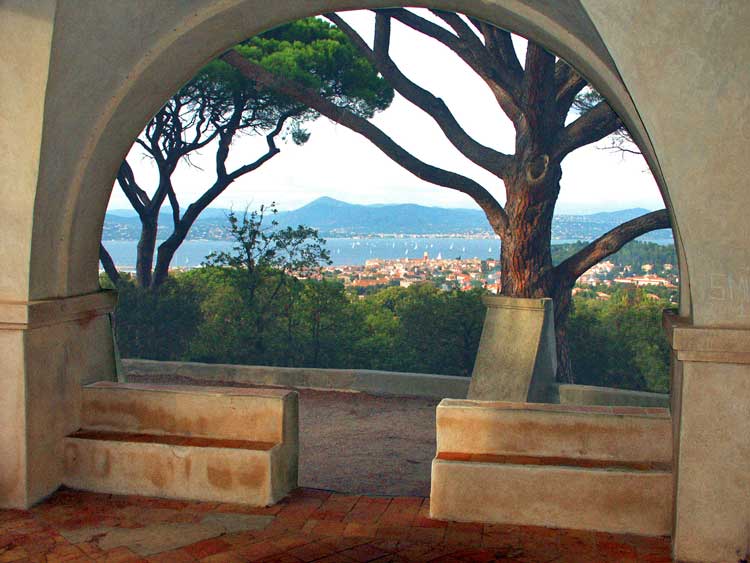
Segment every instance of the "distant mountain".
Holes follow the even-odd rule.
[[[279,213],[276,217],[280,227],[304,225],[318,229],[325,238],[390,234],[409,235],[429,235],[433,234],[474,236],[492,233],[482,210],[430,207],[413,204],[377,204],[371,205],[351,204],[328,197],[321,197],[298,209]],[[553,225],[553,240],[592,240],[622,222],[647,213],[647,209],[636,208],[623,210],[582,215],[556,215]],[[134,210],[113,210],[106,213],[103,240],[136,240],[139,236],[139,220]],[[189,238],[196,239],[225,240],[228,236],[226,230],[228,209],[210,208],[202,213],[191,230]],[[164,238],[169,234],[172,219],[170,213],[162,212],[160,216],[159,238]],[[671,232],[666,230],[648,234],[645,240],[663,240],[671,237]]]
[[[328,197],[322,197],[296,210],[278,214],[278,221],[283,226],[296,226],[300,224],[312,226],[328,236],[336,236],[378,234],[478,233],[488,231],[489,226],[483,212],[479,210],[463,209],[450,209],[409,204],[365,205],[345,203]]]

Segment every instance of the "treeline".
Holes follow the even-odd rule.
[[[207,267],[174,274],[157,293],[139,288],[128,279],[120,285],[116,319],[116,334],[121,355],[148,359],[306,367],[377,369],[467,376],[471,374],[481,332],[484,314],[480,291],[462,292],[445,292],[428,283],[406,288],[393,287],[362,297],[347,291],[341,283],[287,278],[280,288],[275,282],[260,285],[252,303],[243,297],[243,279],[228,268]]]
[[[428,283],[407,287],[390,287],[362,296],[346,290],[340,282],[303,280],[267,272],[256,285],[252,301],[247,299],[247,280],[242,271],[214,265],[174,274],[158,292],[138,288],[127,278],[119,287],[120,296],[116,314],[116,333],[122,356],[166,360],[307,367],[372,369],[467,376],[472,372],[486,309],[481,302],[482,291],[443,291]],[[668,350],[661,326],[661,310],[670,304],[637,288],[617,288],[606,301],[596,299],[595,291],[575,296],[569,328],[572,362],[577,383],[659,391],[668,391]]]
[[[665,308],[674,307],[674,291],[669,292],[663,288],[641,288],[623,285],[605,287],[584,291],[573,297],[573,312],[569,318],[568,333],[571,359],[577,383],[582,384],[661,392],[668,392],[670,388],[669,367],[669,347],[662,326],[662,313]],[[610,298],[602,301],[601,297],[606,292]]]

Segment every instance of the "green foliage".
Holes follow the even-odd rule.
[[[273,217],[277,212],[275,204],[248,213],[246,210],[240,219],[233,211],[229,216],[230,234],[235,241],[232,251],[213,253],[208,256],[203,269],[213,282],[214,290],[207,294],[202,305],[204,320],[199,330],[199,338],[191,348],[191,356],[204,361],[224,361],[246,363],[256,357],[273,358],[272,362],[277,363],[291,352],[294,321],[292,304],[299,299],[300,283],[295,276],[308,275],[318,270],[321,262],[330,263],[329,253],[324,249],[325,241],[319,237],[316,230],[301,225],[296,228],[278,229],[278,222],[274,219],[264,226],[268,213]],[[286,347],[280,345],[269,334],[279,330],[279,322],[288,321]]]
[[[248,213],[247,209],[240,218],[233,211],[228,214],[229,234],[235,242],[231,252],[213,252],[207,256],[204,266],[215,266],[244,271],[249,278],[258,277],[260,272],[267,270],[273,270],[283,276],[287,274],[307,274],[319,268],[320,263],[330,263],[330,253],[324,248],[326,241],[320,237],[317,230],[301,225],[296,228],[288,227],[278,230],[278,222],[275,218],[278,212],[274,202],[267,206],[261,205],[259,209]],[[269,213],[272,218],[269,224],[264,225]]]
[[[116,318],[118,341],[123,356],[205,362],[312,367],[371,369],[469,376],[472,371],[486,309],[481,302],[482,291],[441,291],[429,283],[413,285],[407,288],[389,287],[361,296],[334,281],[285,277],[285,283],[278,286],[279,272],[263,268],[253,301],[248,299],[245,275],[241,268],[209,266],[177,274],[155,294],[127,282],[121,289]],[[655,300],[643,289],[618,287],[607,302],[598,299],[594,289],[576,295],[567,331],[571,349],[571,358],[578,383],[645,390],[668,391],[668,347],[661,326],[661,311],[670,304],[665,300]]]
[[[198,292],[190,276],[180,276],[169,280],[158,289],[153,291],[139,288],[131,277],[123,275],[122,283],[118,287],[118,303],[115,318],[116,322],[118,347],[122,356],[164,360],[179,360],[185,358],[200,325],[203,321],[199,304]],[[106,286],[110,280],[104,278],[101,283]]]
[[[366,335],[359,345],[361,358],[366,362],[363,368],[469,376],[473,368],[485,311],[480,299],[482,292],[478,290],[445,292],[428,283],[413,285],[407,288],[393,287],[380,290],[357,303],[364,312]]]
[[[571,360],[577,383],[595,385],[665,392],[669,390],[669,350],[661,325],[662,311],[671,305],[667,300],[649,298],[648,292],[641,288],[630,287],[617,289],[608,300],[597,300],[578,295],[574,300],[573,310],[568,323],[568,335],[571,352]]]
[[[307,18],[283,25],[247,40],[235,47],[236,52],[273,72],[281,74],[315,90],[332,101],[364,117],[372,117],[375,112],[388,108],[393,98],[393,90],[388,84],[350,42],[343,32],[320,18]],[[207,107],[209,119],[217,123],[230,116],[236,104],[245,104],[245,109],[240,130],[257,132],[272,128],[281,113],[294,112],[295,116],[289,128],[289,135],[296,144],[303,144],[310,137],[300,124],[317,117],[317,113],[301,106],[295,101],[268,90],[258,90],[254,81],[247,79],[234,67],[217,58],[205,66],[175,96],[185,100],[193,111]],[[186,113],[185,122],[190,123],[197,117]]]
[[[393,99],[393,91],[389,84],[381,77],[367,59],[353,46],[344,33],[331,24],[319,18],[307,18],[278,27],[244,42],[235,48],[242,56],[260,64],[268,70],[317,91],[338,105],[367,118],[372,117],[375,112],[387,108]]]

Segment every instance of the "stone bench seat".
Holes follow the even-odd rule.
[[[510,455],[445,452],[439,452],[435,458],[440,460],[503,464],[539,466],[557,466],[578,468],[644,471],[654,471],[671,472],[672,468],[671,463],[663,462],[641,462],[557,457]]]
[[[209,438],[189,436],[154,434],[100,431],[94,430],[81,430],[67,437],[83,440],[103,440],[115,442],[145,443],[202,448],[225,448],[251,450],[268,451],[278,444],[270,442],[220,438]]]
[[[659,408],[577,406],[460,400],[443,400],[437,408],[437,453],[433,461],[430,515],[438,519],[581,529],[650,535],[668,534],[671,529],[672,484],[671,421],[667,410]]]
[[[258,506],[273,504],[297,486],[298,446],[298,399],[295,391],[186,386],[125,384],[100,382],[83,388],[82,413],[82,428],[65,439],[65,484],[73,488],[118,494],[138,494],[173,498],[242,503]]]

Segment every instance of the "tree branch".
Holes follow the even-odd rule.
[[[455,35],[441,26],[427,20],[404,8],[377,10],[386,14],[417,31],[442,43],[449,48],[476,72],[485,82],[491,90],[502,110],[515,125],[522,116],[520,109],[521,105],[520,88],[523,71],[519,75],[512,65],[506,65],[503,60],[499,60],[490,53],[480,41],[467,41],[463,38]]]
[[[376,16],[374,50],[370,48],[361,36],[339,16],[334,13],[324,15],[348,36],[351,41],[392,86],[409,101],[432,117],[454,147],[470,160],[479,166],[501,178],[507,176],[513,159],[508,155],[481,144],[471,137],[460,125],[444,102],[406,77],[389,56],[390,32],[390,17],[386,12],[377,11]]]
[[[173,224],[176,229],[179,225],[180,217],[180,208],[178,200],[171,181],[170,181],[168,186],[167,193],[170,204],[172,211]]]
[[[598,141],[622,128],[622,122],[606,101],[602,101],[564,128],[555,139],[553,157],[560,160],[573,151],[581,147]]]
[[[474,18],[469,18],[470,22],[481,32],[485,42],[485,47],[496,59],[500,60],[513,78],[519,85],[523,79],[524,70],[517,56],[510,32]]]
[[[671,228],[670,218],[666,209],[662,209],[641,216],[619,225],[603,235],[572,256],[560,263],[554,270],[555,279],[561,287],[573,287],[577,279],[589,269],[607,257],[621,249],[625,244],[640,236],[651,231],[660,229]]]
[[[177,154],[177,158],[181,158],[193,151],[199,150],[214,140],[220,133],[221,127],[215,126],[208,136],[203,139],[203,135],[210,129],[211,121],[206,114],[208,101],[205,95],[198,104],[198,108],[194,113],[194,122],[191,127],[196,131],[191,141],[182,144]]]
[[[107,275],[116,288],[121,283],[121,277],[117,269],[111,256],[103,245],[100,242],[99,253],[99,259]]]
[[[216,154],[216,170],[217,176],[221,181],[227,177],[226,165],[226,161],[228,157],[231,142],[236,132],[240,125],[245,102],[240,103],[239,96],[235,94],[234,99],[234,109],[231,117],[224,128],[221,129],[219,136],[219,142]]]
[[[383,9],[378,11],[390,16],[411,28],[442,43],[455,52],[460,55],[464,48],[460,38],[455,35],[441,26],[427,20],[410,11],[403,8],[393,8],[391,9]]]
[[[127,160],[123,160],[118,171],[117,180],[119,185],[136,212],[142,216],[151,202],[146,192],[139,187],[135,179],[134,174]]]
[[[523,104],[522,108],[525,118],[525,123],[518,136],[528,147],[532,154],[550,154],[548,146],[550,137],[549,125],[554,122],[550,117],[550,113],[553,108],[555,57],[535,42],[528,41],[523,86]]]
[[[507,216],[504,209],[486,189],[470,178],[430,165],[418,159],[395,142],[381,130],[370,122],[341,107],[337,106],[313,91],[285,78],[273,74],[261,66],[246,59],[234,51],[229,51],[221,56],[224,61],[238,69],[245,77],[261,85],[293,98],[330,119],[365,137],[395,162],[419,178],[431,183],[453,189],[469,195],[484,211],[493,228],[500,236],[504,236],[508,222]]]
[[[443,10],[432,9],[429,11],[438,17],[451,27],[456,34],[469,46],[472,48],[483,47],[477,35],[461,17],[461,16],[454,12],[445,11]]]
[[[566,62],[560,58],[555,65],[555,96],[559,121],[564,125],[565,120],[575,99],[578,94],[588,83],[581,75]]]
[[[187,236],[190,229],[200,214],[237,178],[258,168],[280,152],[275,143],[275,138],[283,130],[284,122],[298,112],[292,110],[283,114],[279,117],[275,128],[266,136],[268,151],[252,163],[240,167],[228,174],[225,169],[223,175],[219,176],[212,186],[194,202],[188,206],[185,212],[179,220],[175,222],[175,227],[172,233],[158,248],[153,285],[158,287],[166,279],[171,261],[177,249]]]
[[[266,140],[268,148],[267,153],[252,163],[239,167],[229,175],[233,181],[243,175],[255,170],[267,161],[280,152],[275,142],[276,137],[280,134],[287,120],[295,115],[299,112],[294,109],[284,113],[278,118],[276,126],[266,136]]]

